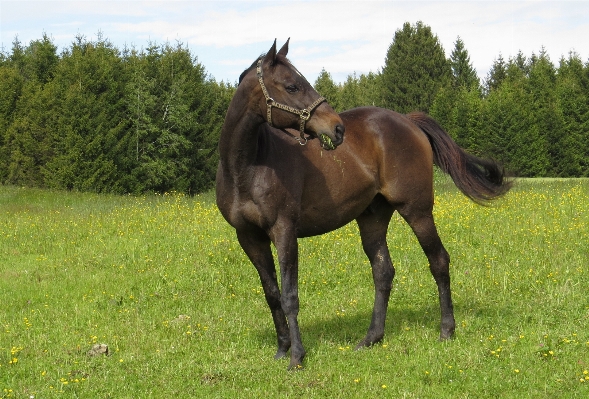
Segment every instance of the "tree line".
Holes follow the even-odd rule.
[[[437,37],[428,26],[419,22],[413,25],[406,23],[396,32],[386,55],[384,66],[379,72],[359,75],[351,74],[343,84],[335,84],[327,71],[323,69],[314,86],[339,111],[359,106],[371,105],[383,107],[406,113],[417,110],[429,113],[440,122],[460,146],[475,154],[498,159],[512,175],[526,177],[589,177],[589,62],[583,62],[579,55],[572,52],[555,66],[543,48],[538,53],[526,56],[520,51],[516,56],[506,60],[499,54],[485,79],[481,81],[473,67],[463,41],[458,37],[449,58],[445,57],[445,52]]]
[[[0,52],[0,183],[60,189],[116,193],[169,192],[198,193],[212,188],[218,159],[217,142],[224,116],[235,89],[233,84],[215,81],[184,45],[149,43],[146,49],[124,48],[120,51],[100,35],[95,42],[78,35],[70,46],[60,52],[45,33],[42,38],[23,45],[16,37],[9,52]],[[421,22],[404,24],[395,34],[386,54],[383,67],[376,73],[349,75],[344,83],[336,84],[325,69],[315,81],[315,87],[337,111],[365,105],[379,106],[405,113],[418,110],[429,113],[441,123],[461,146],[474,154],[497,158],[513,175],[533,177],[544,176],[574,177],[589,176],[589,64],[572,52],[555,66],[543,49],[528,56],[521,53],[505,61],[500,54],[486,77],[481,81],[472,65],[465,45],[459,37],[449,58],[431,28]]]

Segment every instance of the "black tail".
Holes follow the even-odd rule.
[[[452,139],[434,119],[423,113],[415,112],[407,115],[409,119],[417,125],[428,137],[433,150],[434,162],[443,172],[449,174],[460,191],[476,203],[484,205],[489,201],[501,196],[510,190],[512,182],[506,179],[505,170],[493,160],[479,158],[467,153],[455,143]]]

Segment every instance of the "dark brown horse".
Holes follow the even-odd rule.
[[[438,286],[441,314],[441,340],[454,334],[455,324],[450,290],[449,257],[437,233],[433,218],[433,163],[451,176],[461,191],[476,202],[485,202],[507,192],[509,186],[498,164],[464,153],[433,119],[423,114],[402,115],[392,111],[373,107],[357,108],[337,115],[286,58],[288,42],[277,52],[275,43],[267,54],[245,71],[227,112],[220,139],[220,161],[217,174],[217,204],[225,219],[235,228],[239,242],[258,272],[276,329],[278,344],[276,358],[283,357],[291,349],[290,368],[301,367],[305,352],[302,344],[297,318],[299,309],[298,288],[298,238],[323,234],[356,220],[359,227],[363,248],[371,263],[375,287],[375,299],[372,319],[366,335],[356,348],[369,346],[383,339],[388,302],[394,274],[386,239],[387,227],[394,212],[398,211],[411,227],[428,259],[431,272]],[[281,276],[282,294],[278,285],[271,244],[276,246]],[[319,138],[306,144],[305,134]]]

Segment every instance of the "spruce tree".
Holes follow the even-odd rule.
[[[491,92],[487,99],[487,107],[485,117],[485,125],[487,129],[479,139],[485,154],[495,157],[505,164],[506,168],[514,174],[525,177],[533,177],[546,176],[550,171],[550,158],[546,133],[546,121],[544,117],[543,106],[537,102],[537,97],[542,90],[538,87],[532,90],[527,78],[520,73],[513,75],[496,89]]]
[[[382,90],[383,106],[404,113],[415,111],[421,111],[428,112],[438,91],[451,80],[451,66],[445,56],[444,50],[437,37],[432,32],[430,27],[418,22],[413,26],[406,22],[401,29],[396,31],[392,42],[388,49],[382,74]]]
[[[454,87],[464,87],[468,89],[479,89],[480,82],[476,72],[470,61],[470,57],[461,38],[459,36],[455,43],[455,47],[451,54],[450,60],[451,70],[452,68],[453,83]]]
[[[324,97],[332,107],[332,108],[338,112],[344,111],[340,104],[339,93],[338,86],[334,82],[330,73],[328,73],[323,67],[321,71],[314,84],[314,87],[316,91]]]
[[[557,74],[556,93],[558,104],[557,108],[562,117],[563,125],[563,136],[559,141],[559,151],[560,160],[555,171],[557,176],[568,177],[589,177],[589,96],[589,77],[585,72],[588,68],[584,66],[580,56],[575,53],[571,53],[568,58],[561,58]]]
[[[120,192],[117,181],[118,171],[116,167],[117,152],[116,148],[125,124],[122,91],[125,71],[121,66],[118,50],[109,42],[102,39],[96,42],[89,42],[80,34],[68,49],[64,50],[54,78],[49,86],[53,91],[55,117],[49,122],[48,127],[54,152],[52,157],[43,168],[45,184],[54,188],[101,192],[108,191]]]
[[[28,58],[27,63],[28,75],[32,78],[36,79],[43,84],[47,83],[52,79],[59,60],[57,53],[57,47],[45,33],[44,34],[41,40],[32,41],[26,49],[25,53],[25,57]]]
[[[8,154],[3,151],[5,139],[5,134],[8,128],[12,123],[16,113],[18,100],[21,96],[24,84],[24,80],[14,68],[7,64],[4,64],[0,66],[0,183],[4,181],[3,177],[5,168],[5,164]]]
[[[485,81],[485,88],[488,95],[492,90],[497,90],[503,82],[507,76],[507,66],[501,54],[500,54],[494,62],[490,71],[489,72]]]
[[[371,72],[370,71],[367,75],[361,74],[358,80],[358,83],[360,88],[362,101],[362,105],[367,106],[382,106],[383,104],[381,87],[382,87],[381,75]]]
[[[340,92],[340,103],[342,110],[346,110],[358,107],[364,105],[362,97],[362,93],[356,73],[349,75],[344,83],[341,87]]]
[[[510,59],[509,64],[516,67],[521,71],[523,75],[528,76],[528,75],[530,71],[530,66],[527,59],[520,49],[516,57]]]
[[[52,113],[53,98],[45,90],[46,84],[50,81],[58,61],[56,47],[47,36],[43,34],[43,40],[31,41],[28,46],[23,46],[16,37],[13,43],[12,54],[6,57],[2,67],[4,77],[0,79],[3,85],[0,96],[0,158],[0,182],[30,186],[43,186],[42,168],[53,153],[50,144],[51,136],[46,126],[48,121],[56,115]]]

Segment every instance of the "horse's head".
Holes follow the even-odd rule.
[[[280,129],[290,128],[299,130],[300,134],[299,143],[303,145],[307,142],[304,133],[320,139],[323,149],[332,150],[342,143],[345,129],[342,120],[324,98],[319,95],[304,77],[290,62],[286,57],[289,42],[288,40],[278,52],[276,48],[276,40],[266,55],[262,57],[244,73],[240,79],[240,86],[242,80],[250,80],[249,85],[256,87],[255,91],[261,115],[270,125]]]

